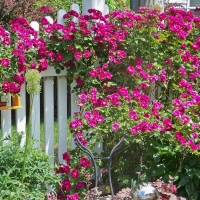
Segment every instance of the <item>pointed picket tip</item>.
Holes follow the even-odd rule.
[[[82,13],[83,15],[88,14],[89,14],[88,11],[88,9],[94,9],[98,10],[103,13],[105,4],[105,0],[82,0]]]
[[[34,30],[38,32],[39,30],[39,23],[36,21],[32,21],[30,24],[30,25]]]
[[[104,6],[103,13],[101,14],[106,15],[109,13],[109,7],[106,3]]]
[[[79,14],[80,14],[80,6],[77,4],[73,3],[70,7],[70,10],[74,10],[75,11]],[[79,22],[78,21],[77,17],[72,17],[71,21],[73,21],[75,23]]]
[[[50,16],[48,16],[44,17],[47,19],[50,24],[53,24],[53,18]]]
[[[80,14],[80,6],[78,4],[74,3],[70,6],[70,10],[73,10]]]
[[[65,19],[63,19],[63,16],[68,12],[62,9],[58,11],[57,14],[57,23],[63,25],[65,24]]]

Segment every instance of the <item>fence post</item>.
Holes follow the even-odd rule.
[[[58,124],[58,155],[59,163],[61,164],[65,163],[64,162],[62,155],[63,153],[67,151],[67,135],[70,133],[67,133],[67,80],[66,76],[58,76],[57,79],[57,106],[58,118],[57,116]]]
[[[140,6],[140,0],[130,0],[130,9],[136,12],[137,12]]]

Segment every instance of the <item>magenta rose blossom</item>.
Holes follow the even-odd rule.
[[[74,178],[78,178],[79,176],[79,171],[75,169],[71,171],[71,177]]]
[[[44,60],[39,62],[39,66],[38,70],[41,72],[42,71],[44,71],[48,68],[49,64],[48,60]]]
[[[83,188],[84,188],[84,182],[79,181],[76,185],[76,188],[80,190]]]
[[[103,175],[106,171],[106,169],[102,168],[101,167],[100,171]]]
[[[70,160],[70,153],[69,155],[66,151],[63,155],[63,160],[68,161]]]
[[[198,133],[194,132],[193,134],[192,132],[192,136],[194,139],[198,138]]]
[[[112,130],[114,131],[118,131],[120,129],[120,125],[116,122],[115,121],[112,125]]]
[[[82,166],[86,166],[87,158],[83,157],[81,158],[80,159],[80,163]]]
[[[7,58],[2,58],[1,61],[1,65],[4,67],[8,67],[10,64],[10,60]]]
[[[82,57],[82,52],[76,52],[74,55],[75,60],[77,60],[77,61],[81,59]]]
[[[79,200],[79,195],[76,193],[72,194],[69,194],[65,196],[66,198],[66,200]]]
[[[126,72],[127,75],[134,75],[135,74],[135,70],[133,66],[128,66]]]
[[[83,55],[85,58],[89,58],[91,55],[90,51],[89,50],[85,50]]]
[[[76,82],[78,86],[80,86],[84,85],[84,80],[79,77],[77,79],[76,77]]]
[[[50,13],[51,11],[48,7],[44,6],[43,5],[40,9],[40,12],[46,13]]]
[[[89,75],[94,78],[97,77],[97,72],[95,70],[91,70],[90,72],[89,70]]]
[[[83,156],[80,160],[80,162],[81,166],[86,167],[92,166],[90,165],[92,164],[91,161],[84,157]]]
[[[4,93],[9,93],[10,89],[9,90],[10,86],[9,82],[4,81],[2,84],[2,89]]]
[[[56,171],[56,173],[61,173],[61,174],[65,173],[66,174],[70,172],[70,167],[67,165],[61,164],[60,166]]]
[[[15,74],[14,77],[15,82],[19,84],[20,85],[24,84],[25,80],[25,78],[23,74]]]
[[[62,189],[67,191],[71,190],[72,186],[71,185],[70,180],[64,179],[66,180],[63,180],[60,184]]]

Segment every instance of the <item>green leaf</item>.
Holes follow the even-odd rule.
[[[193,177],[194,186],[197,188],[199,188],[199,185],[200,181],[198,177],[196,176]]]
[[[192,181],[192,180],[188,182],[189,183],[185,185],[186,193],[187,191],[188,196],[191,196],[189,197],[193,196],[194,189],[194,185]]]
[[[146,41],[146,39],[142,37],[139,39],[144,42]]]
[[[200,178],[200,168],[196,168],[194,169],[195,171],[197,176]]]
[[[61,70],[57,68],[56,70],[55,70],[57,74],[61,73]]]
[[[177,188],[179,188],[185,185],[190,181],[190,177],[188,176],[184,176],[179,183]]]
[[[182,128],[182,126],[180,126],[176,125],[175,128],[177,131],[181,130]]]
[[[162,165],[158,167],[153,171],[153,176],[159,176],[165,174],[166,170],[165,166]]]
[[[151,149],[145,152],[144,151],[144,155],[155,155],[157,152],[157,150],[153,148],[151,148]]]
[[[8,196],[12,193],[8,190],[7,190],[3,193]]]
[[[64,66],[60,66],[60,69],[63,70],[64,70]]]

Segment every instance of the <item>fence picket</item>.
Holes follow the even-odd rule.
[[[54,156],[54,82],[53,77],[45,77],[44,80],[44,125],[45,143],[45,152],[50,155]],[[52,157],[51,164],[55,163],[54,162],[54,159]]]
[[[105,15],[107,15],[109,12],[109,8],[107,4],[105,4],[103,10],[102,14]]]
[[[104,8],[105,4],[105,0],[91,0],[93,1],[89,0],[82,0],[82,13],[83,15],[88,14],[88,9],[95,9],[101,11],[103,13]]]
[[[30,25],[35,31],[39,32],[39,23],[36,21],[32,21],[30,24]]]
[[[67,12],[64,10],[62,9],[58,11],[57,14],[57,23],[63,25],[65,24],[65,19],[64,21],[63,17]]]
[[[34,140],[37,140],[34,143],[34,147],[37,148],[41,147],[40,146],[40,94],[36,94],[38,95],[34,95],[33,100],[32,108],[31,119],[30,126],[31,126],[30,128],[31,134]]]
[[[79,106],[75,103],[78,101],[78,97],[76,93],[74,92],[72,93],[71,94],[71,118],[72,120],[75,112],[79,112],[80,110],[80,106]],[[76,146],[75,141],[74,143],[74,139],[73,137],[71,143],[71,147],[73,150]],[[73,90],[73,89],[76,85],[75,80],[71,85],[71,90]]]
[[[70,10],[74,10],[75,11],[79,14],[80,14],[80,8],[78,4],[73,3],[70,8]],[[79,22],[77,21],[79,20],[75,17],[74,17],[70,20],[73,21],[75,23]]]
[[[25,133],[26,131],[26,91],[25,84],[23,84],[21,88],[20,95],[21,104],[22,108],[21,109],[17,109],[16,112],[15,119],[16,125],[16,129],[19,134],[21,132]],[[24,136],[21,142],[22,147],[23,146],[25,141],[25,136]]]
[[[57,77],[57,96],[58,118],[58,157],[60,163],[64,163],[64,161],[62,157],[62,154],[67,151],[67,134],[70,134],[68,133],[67,132],[67,81],[66,76],[61,76]]]

